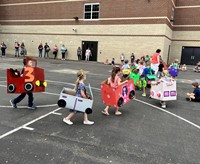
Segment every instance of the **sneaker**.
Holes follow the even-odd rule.
[[[17,108],[17,106],[18,105],[14,104],[13,100],[10,100],[10,103],[13,108]]]
[[[146,97],[146,93],[143,93],[142,96],[145,97]]]
[[[164,102],[160,102],[162,108],[166,108],[166,103]]]
[[[165,109],[166,108],[166,104],[164,104],[162,105],[160,106]]]
[[[95,122],[91,121],[87,120],[89,121],[84,121],[83,124],[88,125],[93,125],[94,123]]]
[[[151,99],[152,98],[150,94],[149,99]]]
[[[30,106],[28,106],[28,109],[33,109],[34,110],[38,108],[34,105]]]
[[[64,118],[63,117],[63,122],[69,125],[73,125],[73,121],[72,123],[71,121]]]
[[[187,97],[186,99],[187,101],[191,101],[191,98]]]

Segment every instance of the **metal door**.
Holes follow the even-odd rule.
[[[88,47],[89,48],[90,48],[92,55],[93,56],[90,56],[89,60],[92,61],[97,61],[98,43],[97,41],[82,41],[82,60],[85,60],[85,53]]]

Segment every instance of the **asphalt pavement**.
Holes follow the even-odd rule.
[[[191,84],[194,80],[200,82],[200,74],[193,72],[191,67],[185,72],[181,72],[177,78],[177,88],[178,96],[176,101],[167,102],[167,109],[160,108],[159,101],[141,96],[142,91],[136,91],[136,99],[129,102],[120,109],[123,114],[115,117],[113,108],[110,109],[110,116],[105,116],[100,113],[105,107],[101,99],[100,83],[109,76],[112,66],[94,62],[74,61],[65,61],[49,59],[38,59],[38,67],[45,69],[45,79],[49,83],[44,93],[34,93],[34,103],[39,107],[35,110],[27,109],[27,96],[23,101],[19,103],[17,109],[13,109],[10,105],[9,100],[14,98],[19,94],[7,94],[6,77],[6,68],[22,69],[22,58],[8,58],[0,58],[0,162],[2,164],[6,163],[17,164],[106,164],[110,163],[117,164],[179,164],[200,164],[200,103],[189,102],[185,100],[185,93],[189,91],[193,91]],[[61,119],[69,113],[68,109],[58,107],[57,102],[61,91],[63,87],[68,87],[73,88],[76,80],[76,72],[80,69],[84,69],[87,74],[86,86],[90,83],[94,97],[93,112],[88,118],[96,123],[93,126],[83,125],[83,116],[80,112],[71,120],[75,123],[71,126],[66,125]]]

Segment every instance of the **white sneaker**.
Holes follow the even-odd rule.
[[[95,122],[91,121],[87,120],[89,121],[84,121],[83,124],[88,125],[93,125],[94,123]]]
[[[71,121],[64,118],[63,117],[63,122],[64,122],[69,125],[73,125],[73,121],[72,123]]]

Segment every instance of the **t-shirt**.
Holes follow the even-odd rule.
[[[158,71],[163,72],[164,65],[163,64],[159,64],[158,69]]]
[[[195,95],[195,99],[196,99],[200,100],[200,88],[195,88],[193,92]]]
[[[108,78],[108,84],[112,87],[116,88],[118,85],[118,84],[121,80],[118,75],[116,75],[114,81],[115,82],[113,82],[111,77]]]
[[[178,69],[179,65],[178,63],[172,63],[172,67],[176,69]]]
[[[122,69],[130,69],[130,68],[129,64],[124,64],[122,67]]]
[[[81,92],[82,89],[86,95],[86,88],[84,83],[79,83],[78,86],[78,88],[76,92],[76,96],[81,97],[82,97]]]
[[[158,64],[158,60],[157,57],[161,54],[157,53],[154,53],[152,57],[152,59],[151,63],[154,64]]]
[[[154,74],[154,71],[150,68],[145,68],[143,71],[142,75],[145,75]]]

